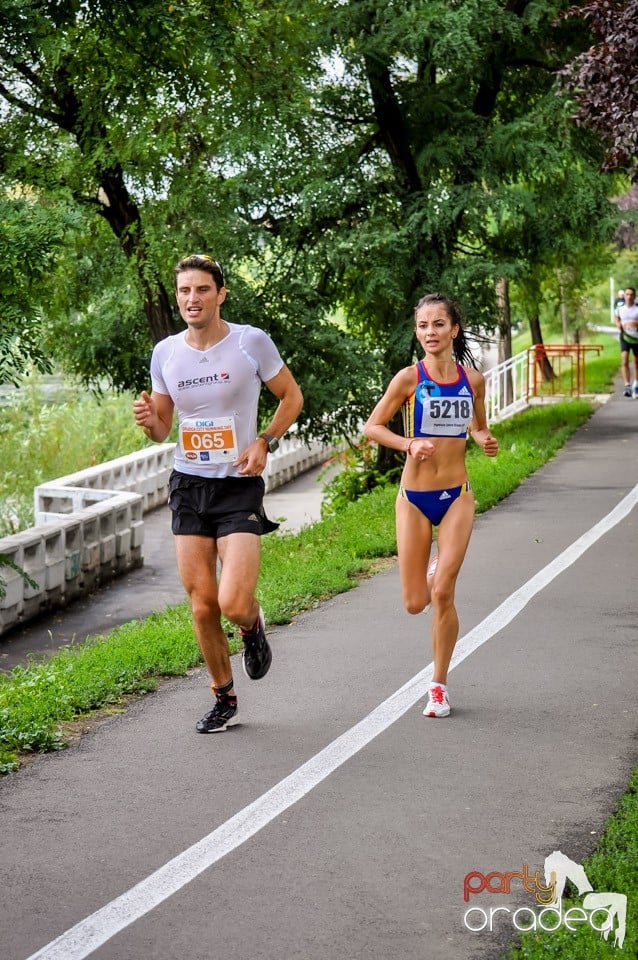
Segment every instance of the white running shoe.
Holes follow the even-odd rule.
[[[437,718],[449,716],[451,708],[447,692],[440,684],[432,684],[429,689],[428,701],[423,712],[424,716]]]

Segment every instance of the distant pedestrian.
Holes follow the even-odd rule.
[[[238,711],[227,638],[221,624],[222,614],[239,626],[244,645],[242,664],[249,679],[261,679],[269,671],[272,655],[266,636],[263,613],[255,596],[260,564],[260,536],[278,528],[265,516],[263,501],[265,486],[262,475],[269,453],[275,453],[280,438],[294,422],[303,407],[302,393],[270,337],[257,327],[226,322],[220,312],[227,293],[220,264],[208,255],[191,255],[179,262],[174,271],[177,303],[187,329],[156,344],[151,359],[152,394],[143,392],[133,405],[136,422],[153,441],[162,442],[168,438],[177,409],[180,431],[168,490],[179,573],[190,600],[196,638],[210,674],[216,703],[196,725],[198,733],[216,733],[237,722]],[[258,403],[262,382],[280,401],[266,430],[257,433]],[[221,561],[221,573],[217,581],[217,560]]]
[[[624,303],[616,308],[615,321],[619,331],[619,335],[621,355],[621,370],[624,381],[624,396],[638,398],[638,306],[635,302],[636,292],[634,287],[626,287],[624,291]],[[630,380],[629,352],[633,353],[633,387]]]
[[[407,453],[396,504],[398,554],[404,606],[411,615],[421,613],[431,602],[433,610],[432,634],[434,669],[424,716],[445,717],[451,712],[446,677],[460,629],[455,604],[455,587],[473,528],[475,501],[464,462],[468,433],[490,458],[498,453],[498,442],[488,429],[484,404],[485,386],[484,376],[475,368],[457,305],[444,294],[436,293],[423,297],[415,307],[415,334],[425,353],[424,359],[396,374],[363,428],[366,436],[377,443]],[[404,436],[386,426],[400,409],[403,415]],[[438,554],[430,561],[432,535],[434,526],[438,527]]]

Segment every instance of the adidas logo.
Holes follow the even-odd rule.
[[[451,498],[451,496],[447,491],[443,491],[439,497],[439,501],[449,499]]]
[[[209,361],[206,357],[202,357],[199,362],[201,364],[205,364],[209,363]]]
[[[250,521],[259,522],[259,518],[258,517],[255,513],[251,513],[246,519]]]
[[[458,392],[459,397],[460,396],[469,396],[472,394],[471,393],[466,386],[463,386]]]

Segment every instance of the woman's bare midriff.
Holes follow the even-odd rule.
[[[436,447],[435,453],[422,461],[408,455],[402,474],[401,482],[403,487],[410,490],[439,490],[461,485],[468,479],[465,463],[466,440],[462,438],[443,437],[439,438],[428,437],[427,439]]]

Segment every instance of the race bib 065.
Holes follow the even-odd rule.
[[[235,460],[238,454],[234,416],[219,418],[203,418],[197,417],[185,418],[180,425],[180,441],[185,458],[191,462],[204,464],[228,462]]]

